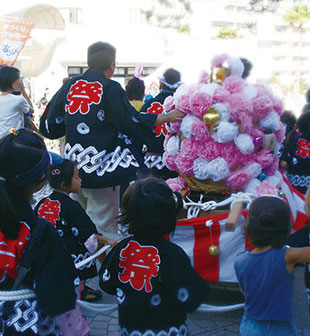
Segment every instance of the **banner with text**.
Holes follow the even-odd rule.
[[[34,25],[34,23],[30,21],[25,20],[16,18],[0,18],[0,65],[5,64],[9,66],[13,66],[17,58],[24,46],[27,40]]]

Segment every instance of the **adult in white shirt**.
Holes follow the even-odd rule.
[[[31,117],[34,111],[31,101],[25,90],[20,76],[20,72],[16,67],[1,66],[0,71],[0,138],[8,134],[10,128],[17,130],[24,127],[24,113],[28,118],[32,126],[33,123]],[[15,92],[20,92],[22,94],[18,95],[12,94]]]

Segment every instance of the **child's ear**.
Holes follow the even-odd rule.
[[[60,187],[63,191],[64,190],[68,187],[65,183],[64,181],[60,183]]]

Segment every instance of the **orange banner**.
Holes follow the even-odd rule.
[[[20,19],[0,18],[0,65],[5,64],[9,66],[13,66],[15,62],[29,36],[34,24],[33,22]]]

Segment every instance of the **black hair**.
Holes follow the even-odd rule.
[[[291,110],[285,110],[281,116],[281,118],[280,118],[283,123],[292,128],[294,128],[296,124],[297,119],[296,117]]]
[[[302,135],[302,137],[310,141],[310,111],[306,112],[305,112],[299,116],[299,117],[296,124],[298,129]]]
[[[12,89],[12,86],[15,81],[20,77],[20,72],[18,68],[12,67],[7,66],[5,67],[2,66],[0,69],[0,89],[2,92],[6,92],[8,90]]]
[[[149,239],[161,237],[167,234],[174,232],[176,225],[176,217],[179,209],[177,200],[173,192],[163,180],[153,177],[148,177],[143,179],[138,180],[127,188],[122,199],[123,208],[119,218],[122,225],[129,225],[129,233],[141,238]]]
[[[247,235],[251,240],[254,247],[264,247],[270,245],[274,248],[280,248],[285,245],[291,228],[290,211],[289,206],[280,198],[272,196],[261,196],[252,201],[249,209],[248,220]]]
[[[250,72],[252,68],[252,64],[248,59],[244,58],[240,58],[240,60],[243,64],[244,65],[244,69],[242,74],[242,78],[245,79],[250,75]]]
[[[46,149],[43,139],[32,131],[24,129],[16,131],[15,134],[10,134],[4,137],[0,141],[0,230],[8,239],[16,239],[18,236],[20,225],[18,217],[18,209],[15,209],[15,201],[17,196],[24,197],[30,186],[41,181],[45,174],[41,172],[38,176],[32,176],[31,182],[27,183],[28,182],[18,184],[12,182],[22,174],[30,170],[38,164],[46,153]]]
[[[87,52],[87,63],[89,68],[96,68],[102,71],[104,71],[108,69],[113,62],[115,62],[116,54],[116,49],[111,44],[102,42],[99,41],[89,46]]]
[[[135,77],[134,77],[130,79],[125,87],[125,90],[130,101],[134,100],[138,100],[143,101],[143,99],[145,92],[145,87],[143,81]]]
[[[286,126],[286,137],[295,127],[297,119],[293,112],[289,110],[285,110],[283,114],[281,116],[281,120]]]
[[[74,171],[75,165],[73,161],[67,159],[63,159],[62,163],[51,165],[48,174],[48,181],[50,185],[53,189],[62,189],[61,184],[63,183],[65,187],[69,187],[71,184],[72,178],[74,174]]]
[[[172,68],[168,68],[164,73],[163,76],[166,82],[167,83],[172,85],[180,81],[181,80],[181,76],[180,72]],[[165,84],[161,82],[161,88],[164,89],[171,90],[170,88],[165,85]],[[171,91],[176,91],[176,89],[175,89]]]

